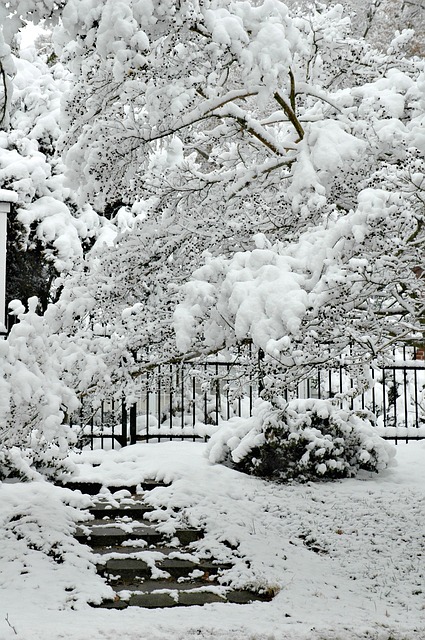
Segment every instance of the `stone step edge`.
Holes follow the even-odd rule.
[[[207,580],[200,578],[189,578],[179,582],[174,576],[168,579],[160,578],[153,579],[150,577],[139,583],[135,582],[114,582],[110,585],[117,595],[123,592],[139,595],[145,593],[186,591],[195,592],[199,591],[216,592],[219,590],[225,593],[231,589],[231,587],[216,583],[217,575],[213,575],[211,580]]]
[[[134,485],[126,486],[128,485],[106,485],[100,482],[88,481],[87,482],[76,479],[74,480],[70,479],[66,481],[59,481],[55,482],[56,486],[80,491],[85,494],[96,496],[99,494],[102,489],[107,489],[112,494],[122,491],[127,491],[132,495],[141,495],[137,493],[139,488],[144,492],[152,490],[158,487],[165,487],[170,486],[171,483],[160,482],[153,480],[152,481],[146,480]]]
[[[221,573],[230,567],[222,565],[223,566],[209,564],[189,565],[158,562],[155,566],[156,570],[164,573],[171,577],[178,578],[185,578],[197,572],[199,577],[205,577],[221,575]],[[97,573],[112,583],[114,579],[129,580],[134,580],[146,578],[150,578],[152,574],[152,567],[141,561],[137,566],[126,567],[123,565],[119,567],[109,567],[102,565],[97,565]]]
[[[193,529],[177,529],[171,536],[161,532],[154,528],[149,528],[145,527],[143,530],[128,532],[122,530],[110,531],[90,531],[86,533],[78,529],[74,535],[75,539],[79,542],[95,548],[112,546],[116,546],[125,541],[138,540],[145,540],[149,543],[165,541],[177,538],[182,546],[186,546],[201,539],[204,535],[202,531]]]
[[[121,559],[125,558],[132,559],[143,559],[140,554],[156,554],[158,558],[168,558],[173,555],[173,559],[198,562],[203,560],[208,561],[213,561],[210,557],[201,558],[189,551],[180,550],[180,547],[170,546],[154,546],[138,545],[136,541],[131,540],[128,542],[135,542],[135,545],[129,545],[127,544],[122,546],[118,545],[114,547],[101,547],[94,549],[94,554],[99,557],[97,559],[100,564],[105,562],[109,559]]]
[[[216,562],[204,559],[199,560],[183,558],[170,558],[166,556],[157,559],[157,563],[164,567],[206,570],[216,571],[220,569],[228,569],[232,566],[230,563]],[[136,557],[107,558],[104,562],[97,562],[97,568],[104,570],[117,570],[121,568],[135,569],[149,565],[144,558]]]
[[[149,505],[144,505],[141,503],[138,505],[124,506],[116,507],[102,506],[97,505],[86,510],[96,519],[101,520],[107,519],[112,520],[119,518],[129,517],[134,518],[142,517],[146,514],[155,511],[155,508]]]
[[[90,605],[96,608],[104,608],[125,609],[129,607],[152,608],[166,608],[180,606],[202,606],[206,604],[221,603],[244,604],[249,604],[255,601],[266,602],[270,601],[272,596],[249,591],[247,590],[240,589],[236,590],[229,590],[224,596],[212,591],[189,591],[185,590],[180,592],[163,590],[131,595],[127,601],[117,596],[115,600],[106,600],[97,605]]]

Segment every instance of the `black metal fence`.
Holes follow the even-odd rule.
[[[207,438],[210,434],[209,428],[217,425],[221,422],[235,416],[247,417],[251,415],[255,399],[259,396],[261,385],[258,379],[258,368],[250,361],[236,361],[212,360],[203,362],[184,362],[177,365],[161,365],[139,377],[138,401],[127,404],[125,400],[105,399],[96,411],[82,407],[80,413],[72,417],[72,424],[79,434],[80,445],[92,448],[113,448],[142,441],[179,440],[197,440]]]
[[[82,447],[97,448],[115,448],[142,441],[180,440],[189,439],[194,440],[207,439],[220,423],[235,416],[249,417],[261,389],[261,380],[255,358],[230,361],[220,360],[159,366],[140,378],[138,400],[128,406],[124,400],[104,400],[96,412],[86,415],[83,407],[79,416],[74,416],[73,422]],[[356,383],[343,368],[318,371],[286,392],[286,398],[333,398],[344,408],[371,412],[376,418],[376,429],[384,438],[398,441],[425,438],[425,362],[416,360],[416,349],[404,348],[397,353],[391,365],[370,369],[370,389],[358,395],[350,394]]]

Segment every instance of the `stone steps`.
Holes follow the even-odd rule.
[[[105,608],[124,609],[128,607],[159,608],[167,608],[179,606],[190,606],[203,605],[215,602],[229,602],[226,599],[212,592],[192,592],[182,591],[178,592],[154,591],[150,593],[133,593],[128,600],[116,599],[118,600],[103,603],[101,607]]]
[[[128,557],[107,559],[106,562],[97,565],[98,572],[108,578],[112,576],[118,576],[124,580],[133,580],[137,577],[142,578],[149,578],[151,574],[151,569],[149,563],[139,558],[129,558]],[[207,577],[216,574],[221,570],[229,568],[229,566],[220,565],[204,561],[198,563],[187,560],[175,558],[166,558],[155,563],[157,568],[175,578],[184,578],[195,572]]]
[[[161,579],[160,581],[149,578],[142,581],[127,582],[121,581],[114,581],[113,584],[114,591],[119,595],[123,592],[144,593],[148,593],[162,591],[170,592],[177,591],[200,591],[206,588],[211,590],[211,585],[208,581],[197,578],[198,579],[191,578],[190,580],[180,581],[172,577],[168,579]],[[225,587],[222,591],[226,591]]]
[[[136,491],[135,487],[117,487],[116,491],[125,491],[125,497],[113,495],[112,490],[109,496],[99,496],[94,506],[89,510],[93,519],[82,523],[77,529],[75,536],[80,543],[90,546],[96,557],[97,571],[114,590],[115,596],[95,607],[125,609],[129,607],[164,608],[179,606],[196,606],[221,602],[245,604],[255,600],[266,601],[271,599],[268,595],[241,589],[236,590],[220,584],[219,577],[232,565],[219,563],[211,559],[199,559],[192,553],[190,545],[203,537],[202,531],[193,529],[177,529],[170,538],[163,534],[155,524],[144,517],[153,510]],[[79,483],[78,489],[86,493],[101,491],[94,482],[87,489]],[[159,484],[146,482],[143,491],[148,491]]]
[[[75,536],[78,541],[94,548],[100,547],[103,548],[117,545],[121,545],[125,542],[133,540],[144,540],[147,545],[152,545],[159,544],[164,538],[163,534],[154,527],[150,525],[145,525],[141,522],[133,523],[131,531],[114,524],[97,525],[88,530],[87,525],[78,528]],[[185,546],[202,538],[202,532],[190,529],[182,529],[176,531],[174,535],[179,540],[180,544]]]
[[[110,492],[112,494],[125,491],[125,492],[135,496],[140,490],[149,491],[159,486],[163,487],[166,486],[170,486],[166,483],[158,482],[154,480],[147,480],[142,482],[137,485],[104,485],[99,482],[89,482],[73,480],[66,481],[56,482],[57,486],[81,491],[83,493],[96,496],[100,493],[100,491],[106,487]]]
[[[139,520],[144,518],[146,514],[153,511],[153,507],[146,505],[141,502],[136,503],[134,502],[130,504],[123,503],[119,506],[115,506],[105,503],[99,503],[94,507],[89,510],[96,520],[100,520],[105,518],[112,519],[123,518],[128,517]]]

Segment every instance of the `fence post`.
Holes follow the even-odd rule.
[[[137,404],[135,403],[131,405],[130,410],[130,444],[134,444],[136,443],[137,433]]]
[[[258,381],[258,393],[260,397],[265,388],[264,383],[264,375],[262,370],[262,366],[265,355],[263,350],[259,347],[258,354],[258,368],[259,372]]]
[[[13,203],[17,203],[18,197],[16,193],[5,189],[0,189],[0,334],[5,336],[7,332],[6,325],[6,258],[7,236],[7,220],[8,216],[11,212]]]
[[[128,414],[124,397],[122,400],[121,425],[122,429],[121,434],[121,444],[123,447],[127,445],[127,432],[128,432],[127,428]]]

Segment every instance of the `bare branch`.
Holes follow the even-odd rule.
[[[304,131],[299,120],[298,119],[295,113],[291,107],[282,97],[278,92],[275,91],[274,98],[278,103],[281,107],[285,114],[293,125],[297,132],[300,140],[302,140],[304,136]]]
[[[0,60],[0,75],[2,80],[4,93],[4,99],[0,115],[0,127],[3,126],[7,118],[8,91],[6,73],[3,66],[2,62]]]
[[[291,107],[294,113],[295,113],[296,109],[296,101],[295,84],[295,80],[294,75],[291,69],[289,70],[290,84],[290,99]]]

